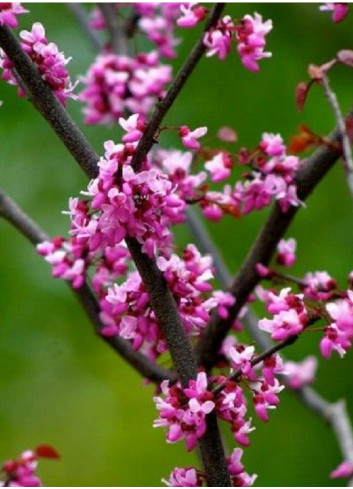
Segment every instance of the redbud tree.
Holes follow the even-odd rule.
[[[279,107],[286,119],[291,112],[300,125],[282,133],[280,119],[264,127],[261,117],[280,101],[275,88],[283,83],[281,71],[268,78],[264,100],[256,104],[256,85],[276,57],[276,15],[267,17],[267,6],[186,3],[78,4],[61,5],[67,13],[57,40],[46,23],[47,6],[3,2],[0,6],[0,60],[4,122],[15,94],[11,148],[5,158],[20,202],[29,191],[34,169],[23,166],[19,155],[27,150],[14,129],[26,120],[26,111],[41,119],[40,132],[26,125],[26,133],[46,155],[35,188],[40,207],[45,207],[46,193],[55,192],[49,212],[50,233],[41,228],[34,217],[11,198],[4,187],[0,192],[0,216],[8,223],[2,239],[5,255],[8,232],[21,233],[32,245],[33,258],[19,267],[30,287],[41,287],[41,292],[26,310],[21,304],[22,291],[17,288],[12,314],[25,323],[31,309],[41,327],[49,327],[54,343],[64,298],[53,299],[39,282],[59,284],[47,275],[65,281],[77,301],[70,304],[70,314],[82,321],[76,310],[81,307],[96,334],[86,350],[87,329],[81,328],[75,348],[80,353],[101,348],[101,356],[126,364],[110,386],[123,398],[123,385],[131,392],[127,411],[109,418],[112,440],[125,433],[122,450],[131,451],[130,474],[104,481],[108,484],[148,485],[149,481],[174,487],[218,487],[263,485],[262,471],[271,485],[287,485],[278,476],[299,465],[294,461],[305,448],[306,425],[293,406],[317,422],[337,452],[326,454],[318,436],[307,467],[301,458],[300,467],[304,473],[322,456],[325,473],[314,473],[313,484],[327,484],[331,478],[353,485],[353,436],[348,407],[343,398],[349,395],[349,377],[343,373],[353,338],[353,272],[348,257],[334,273],[338,253],[351,245],[349,213],[340,232],[317,233],[317,222],[325,229],[329,205],[350,206],[340,195],[353,194],[353,113],[342,104],[335,73],[351,76],[353,53],[348,44],[322,45],[319,59],[313,59],[308,42],[299,77],[291,79],[290,98]],[[2,486],[38,486],[43,484],[36,465],[44,459],[63,459],[45,470],[66,473],[65,464],[71,463],[79,484],[90,484],[96,458],[100,471],[126,471],[120,455],[95,439],[94,427],[107,421],[104,406],[93,414],[84,436],[96,452],[91,460],[69,407],[82,386],[74,382],[71,394],[60,402],[55,390],[56,373],[44,367],[55,407],[50,418],[68,442],[62,451],[61,442],[41,431],[42,440],[27,427],[29,415],[19,415],[23,444],[12,454],[11,433],[5,435],[1,482]],[[348,3],[329,3],[301,7],[302,32],[309,36],[308,20],[323,24],[330,40],[350,18]],[[148,456],[157,457],[148,440],[135,427],[141,419],[155,428],[165,472],[147,476]],[[331,178],[330,171],[336,171],[335,189],[322,197],[326,204],[312,208],[310,196],[321,192],[318,184]],[[41,400],[46,384],[41,381],[28,396],[38,419],[48,420]],[[274,446],[282,452],[280,466],[273,460],[267,467],[251,458],[258,442],[260,456],[269,461]],[[56,358],[55,345],[37,343],[38,370],[43,376],[42,355]],[[336,388],[336,397],[314,385],[321,368]],[[25,339],[16,331],[3,336],[4,353]],[[75,41],[85,47],[85,66],[75,65]],[[245,92],[222,89],[243,78],[247,87]],[[296,233],[295,223],[305,212],[307,233]],[[294,6],[280,7],[287,30]],[[200,107],[199,98],[204,86],[214,99]],[[295,40],[285,53],[288,70],[292,68]],[[315,119],[324,112],[333,127],[323,127]],[[67,182],[66,170],[76,164],[75,182]],[[60,171],[50,173],[51,165],[60,150]],[[308,245],[314,250],[306,263],[301,256]],[[311,103],[320,109],[308,124]],[[241,128],[251,112],[248,136]],[[154,415],[147,419],[141,414],[153,405]],[[66,21],[74,35],[70,40],[65,39]],[[89,372],[101,367],[86,359]],[[55,301],[49,316],[44,302]],[[17,279],[4,262],[10,281]],[[129,368],[139,380],[130,383]],[[90,388],[91,395],[99,398],[99,389]],[[282,415],[280,429],[271,428]],[[201,68],[205,76],[194,79]],[[76,416],[87,412],[84,404]]]

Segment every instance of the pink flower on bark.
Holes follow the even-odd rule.
[[[5,2],[0,4],[0,25],[6,25],[12,28],[18,28],[18,23],[17,16],[29,12],[20,3],[16,2]]]
[[[33,24],[31,31],[21,31],[20,36],[22,40],[21,45],[22,49],[28,54],[37,67],[43,79],[50,87],[58,98],[62,105],[65,105],[67,98],[77,99],[73,92],[76,84],[72,84],[69,74],[65,67],[70,60],[65,58],[63,53],[59,52],[57,45],[48,41],[45,35],[45,30],[42,24],[38,22]],[[0,67],[4,70],[2,78],[11,84],[18,85],[17,79],[13,71],[13,67],[12,63],[4,53],[0,53]],[[19,95],[24,97],[25,93],[22,87],[19,87]]]
[[[159,417],[154,423],[154,427],[163,427],[167,429],[167,442],[172,443],[185,438],[186,448],[189,451],[194,449],[197,443],[198,439],[204,435],[206,428],[206,415],[210,413],[214,408],[213,396],[211,392],[207,390],[207,377],[204,372],[200,372],[195,380],[190,380],[188,388],[182,389],[179,384],[169,387],[169,381],[162,382],[161,386],[163,397],[155,397],[156,408],[159,412]],[[189,400],[185,401],[185,396]]]

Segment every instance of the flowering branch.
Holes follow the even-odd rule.
[[[0,44],[22,78],[28,90],[32,103],[53,128],[80,166],[90,178],[95,178],[97,174],[97,163],[99,158],[45,83],[27,55],[22,50],[16,39],[5,25],[0,30]],[[148,292],[152,306],[164,335],[180,380],[183,386],[187,386],[190,379],[197,377],[197,366],[191,344],[185,334],[175,301],[165,281],[154,260],[142,252],[141,246],[134,238],[126,238],[127,245]],[[215,414],[211,413],[206,417],[207,428],[206,433],[200,441],[200,447],[207,480],[210,486],[230,486],[230,480],[225,461],[225,457]],[[177,78],[166,96],[167,102],[162,105],[158,125],[181,89],[197,62],[204,52],[201,39],[191,54]],[[216,4],[207,26],[214,25],[223,8]],[[140,150],[140,160],[136,165],[137,169],[152,144],[153,140],[145,153]]]
[[[166,95],[160,102],[158,102],[144,133],[138,145],[132,160],[132,168],[139,169],[145,157],[152,147],[155,142],[155,135],[162,121],[186,82],[192,73],[194,69],[206,51],[206,47],[203,41],[203,33],[194,47],[170,86]],[[225,3],[216,3],[210,14],[204,30],[206,32],[217,23],[225,6]]]
[[[234,321],[253,289],[261,279],[256,270],[256,264],[260,263],[266,266],[272,257],[278,243],[291,223],[299,208],[293,206],[284,214],[279,205],[275,204],[270,216],[259,233],[240,270],[233,280],[230,291],[236,299],[235,304],[229,308],[229,316],[225,319],[215,317],[206,329],[197,348],[200,364],[209,367],[213,365],[217,357],[216,353]],[[334,149],[334,144],[325,145],[319,147],[310,157],[303,161],[302,165],[296,176],[297,191],[300,198],[303,202],[339,158],[340,153]],[[334,143],[339,142],[341,133],[339,129],[335,129],[329,136],[329,142]]]
[[[351,147],[351,143],[348,135],[346,129],[346,125],[336,95],[332,90],[327,76],[323,74],[321,81],[326,96],[335,116],[337,124],[337,127],[340,132],[341,137],[343,154],[344,158],[344,167],[346,175],[346,179],[351,196],[353,197],[353,163]]]
[[[76,296],[93,324],[96,332],[100,338],[104,341],[137,371],[144,377],[153,382],[159,383],[165,379],[174,379],[174,374],[153,362],[142,354],[133,350],[129,342],[118,336],[110,337],[100,335],[100,331],[104,327],[99,318],[100,309],[96,299],[88,284],[86,282],[81,288],[75,289],[69,285],[71,290]],[[27,215],[23,211],[17,204],[0,189],[0,215],[10,223],[34,245],[49,239],[46,233]]]

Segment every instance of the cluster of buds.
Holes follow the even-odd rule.
[[[171,80],[171,67],[160,63],[157,51],[146,54],[141,53],[133,57],[129,57],[108,52],[99,54],[82,80],[85,87],[79,96],[80,100],[86,104],[84,111],[86,124],[109,124],[118,120],[127,113],[148,114],[157,99],[164,96],[166,86]]]
[[[45,35],[45,29],[41,23],[37,22],[33,24],[31,31],[21,31],[20,36],[22,40],[21,47],[28,55],[37,67],[43,79],[50,87],[58,98],[62,105],[65,105],[67,98],[77,98],[73,93],[75,86],[71,81],[69,73],[65,67],[70,60],[65,58],[63,53],[59,52],[58,48],[56,44],[48,41]],[[27,94],[15,74],[13,65],[10,59],[1,51],[0,54],[0,66],[3,70],[2,78],[9,83],[13,85],[18,85],[18,92],[21,97]]]

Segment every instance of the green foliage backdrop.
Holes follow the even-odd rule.
[[[147,385],[95,336],[87,319],[63,282],[51,278],[49,268],[22,237],[7,224],[0,221],[0,459],[15,456],[22,450],[45,442],[55,446],[62,456],[61,462],[42,462],[40,470],[46,486],[154,486],[176,466],[191,465],[195,460],[179,445],[165,445],[162,431],[151,428],[156,413],[152,401],[153,388]],[[166,120],[172,124],[207,125],[211,135],[222,125],[234,126],[239,135],[239,145],[256,145],[262,132],[280,132],[287,141],[302,121],[318,133],[325,134],[334,126],[333,116],[319,87],[313,89],[303,114],[298,114],[294,102],[294,88],[298,81],[305,79],[308,63],[324,63],[339,50],[353,48],[353,13],[340,25],[333,24],[328,14],[318,12],[318,4],[232,4],[228,8],[236,18],[255,11],[274,21],[274,30],[269,36],[269,46],[274,58],[262,62],[260,74],[252,74],[243,69],[235,53],[223,63],[215,59],[203,60]],[[0,83],[0,99],[5,102],[0,111],[0,185],[52,235],[66,234],[68,220],[60,211],[67,208],[67,199],[85,187],[87,180],[46,124],[26,100],[17,98],[15,88]],[[252,435],[253,445],[246,450],[245,459],[248,471],[259,473],[257,484],[264,486],[325,486],[329,484],[328,473],[342,460],[332,432],[290,393],[282,394],[280,408],[271,414],[271,422],[265,425],[255,421],[258,428]],[[344,182],[342,167],[340,162],[308,201],[306,209],[301,210],[288,235],[297,238],[299,249],[295,273],[325,269],[343,283],[353,266],[353,222],[352,203]],[[20,18],[21,28],[29,28],[32,22],[41,21],[46,26],[47,34],[72,60],[70,64],[72,75],[83,74],[93,59],[90,46],[65,4],[26,4],[32,14]],[[236,272],[267,211],[236,221],[228,218],[218,225],[210,225],[210,229],[232,271]],[[345,396],[353,419],[353,355],[351,351],[344,360],[320,361],[316,385],[319,391],[330,400]],[[353,91],[353,72],[347,68],[337,68],[332,76],[332,84],[345,111],[351,105]],[[118,128],[82,128],[100,154],[104,140],[120,138]],[[318,337],[309,335],[286,352],[288,358],[297,359],[318,350]],[[189,51],[199,32],[196,28],[179,34],[186,39],[179,47],[180,57],[174,63],[176,69]],[[69,111],[82,127],[79,103],[69,102]],[[180,244],[192,239],[185,229],[179,235]],[[176,144],[175,140],[163,135],[163,144]]]

